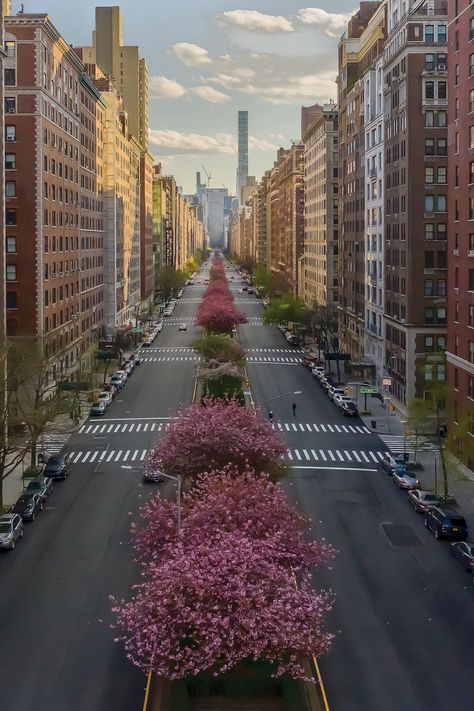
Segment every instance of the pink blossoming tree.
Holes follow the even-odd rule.
[[[254,414],[235,400],[206,399],[203,405],[195,404],[181,410],[172,422],[169,430],[158,440],[149,453],[145,466],[150,469],[161,469],[170,474],[180,474],[190,478],[196,478],[200,473],[214,469],[221,469],[231,462],[242,472],[249,466],[258,473],[265,472],[274,477],[279,477],[285,472],[286,466],[283,458],[286,452],[286,445],[270,424],[259,415]]]

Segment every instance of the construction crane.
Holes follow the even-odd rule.
[[[202,167],[207,178],[207,189],[211,188],[210,187],[210,184],[212,177],[203,164],[201,164],[201,168]]]

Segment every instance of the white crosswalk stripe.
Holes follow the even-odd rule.
[[[280,356],[247,356],[246,361],[253,364],[267,364],[271,363],[288,364],[292,364],[301,363],[302,359],[301,356],[292,356],[288,357]]]
[[[421,436],[418,437],[418,442],[416,441],[416,437],[412,435],[407,436],[405,441],[404,435],[379,434],[380,438],[392,453],[401,453],[405,452],[412,454],[416,451],[418,452],[427,451],[437,451],[438,449],[437,445],[425,437]]]
[[[278,422],[272,422],[272,428],[282,431],[306,431],[327,434],[334,434],[343,432],[357,434],[372,434],[371,430],[367,427],[363,425],[354,425],[354,426],[329,424],[303,423],[291,423],[276,421]]]
[[[151,422],[153,423],[139,424],[132,423],[103,425],[102,427],[94,424],[87,423],[79,429],[79,434],[93,434],[107,431],[107,433],[116,433],[120,432],[120,434],[131,433],[135,434],[139,432],[159,432],[168,430],[170,426],[170,422]]]
[[[372,465],[378,464],[386,453],[381,451],[357,451],[322,449],[287,449],[287,461],[302,462],[312,462],[327,463],[329,467],[345,463],[368,464]],[[91,464],[97,461],[103,465],[108,464],[114,465],[123,462],[135,462],[139,465],[144,462],[148,453],[149,449],[138,449],[134,450],[128,449],[108,450],[84,450],[74,451],[70,453],[72,464]]]
[[[70,433],[48,433],[43,435],[41,439],[41,448],[45,453],[50,454],[54,454],[60,452],[70,438]]]
[[[277,348],[251,348],[246,350],[246,354],[263,354],[270,353],[275,354],[273,353],[284,354],[302,354],[306,351],[299,349]]]
[[[142,363],[159,362],[175,362],[180,361],[180,362],[184,361],[189,362],[198,362],[202,359],[198,356],[178,356],[168,357],[164,356],[154,357],[146,357],[142,356]]]

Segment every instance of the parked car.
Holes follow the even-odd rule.
[[[178,330],[181,331],[186,331],[187,329],[187,325],[184,323],[180,323],[179,326]]]
[[[355,403],[351,401],[342,401],[338,406],[341,412],[345,416],[358,416],[359,412],[357,407]]]
[[[333,385],[328,389],[327,394],[329,398],[329,399],[334,401],[334,397],[337,395],[339,396],[343,396],[345,395],[345,391],[343,387],[335,386]]]
[[[344,394],[336,393],[333,397],[333,401],[338,407],[342,405],[344,403],[354,402],[351,397],[348,396]]]
[[[53,492],[53,483],[51,477],[39,477],[29,481],[25,491],[25,493],[34,493],[39,495],[44,502]]]
[[[106,407],[105,403],[103,402],[104,401],[98,400],[91,405],[90,410],[90,416],[101,416],[105,415]]]
[[[24,526],[22,517],[16,513],[11,513],[7,514],[0,515],[0,549],[11,550],[15,548],[17,541],[23,537],[24,533]]]
[[[152,339],[149,337],[147,337],[142,344],[142,347],[148,348],[149,347],[153,344],[153,339]]]
[[[101,391],[103,392],[99,393],[98,400],[104,403],[105,407],[107,407],[111,404],[113,399],[112,394],[110,391]]]
[[[125,362],[122,367],[126,372],[128,377],[133,373],[134,369],[134,362],[129,360]]]
[[[103,385],[104,390],[110,393],[113,399],[115,398],[118,392],[118,390],[116,386],[110,382],[109,382]]]
[[[121,377],[114,375],[113,375],[110,380],[110,384],[118,391],[122,390],[124,386],[124,381]]]
[[[443,506],[435,506],[428,509],[425,513],[424,526],[433,531],[436,539],[447,538],[451,538],[461,540],[465,540],[468,535],[468,529],[466,521],[460,512],[451,508]]]
[[[177,296],[178,299],[182,298],[183,294],[183,289],[182,289],[178,291]]]
[[[316,355],[309,354],[305,354],[302,361],[303,365],[309,369],[311,369],[316,366],[321,367],[323,367],[319,365],[320,361]]]
[[[24,521],[34,521],[36,517],[43,509],[43,503],[41,498],[38,494],[32,493],[23,493],[17,500],[12,509],[12,513],[20,515]]]
[[[319,378],[325,375],[325,370],[323,366],[316,365],[311,368],[311,370],[313,377],[318,378]]]
[[[295,334],[290,334],[290,335],[286,337],[288,344],[293,347],[299,347],[300,345],[300,341],[299,337]]]
[[[398,461],[392,456],[386,453],[381,461],[382,468],[389,474],[392,475],[395,470],[399,471],[403,471],[407,469],[405,465],[399,461]]]
[[[172,314],[172,310],[168,308],[166,308],[163,313],[164,316],[166,317],[170,317]]]
[[[248,294],[254,294],[254,288],[252,287],[248,287]]]
[[[408,501],[414,508],[416,512],[425,513],[430,507],[438,505],[440,502],[440,497],[428,490],[415,489],[408,491]]]
[[[116,371],[115,370],[114,377],[118,376],[122,378],[125,384],[126,380],[127,382],[128,376],[127,371],[120,369]]]
[[[63,454],[54,455],[49,458],[43,471],[43,476],[48,477],[54,480],[59,479],[66,479],[69,475],[71,470],[71,466],[69,454],[65,453]]]
[[[156,329],[158,334],[162,331],[163,327],[163,323],[161,322],[160,321],[157,325]]]
[[[453,542],[450,547],[451,553],[464,567],[467,572],[474,572],[474,543],[465,541]]]
[[[332,379],[328,376],[323,376],[320,380],[320,384],[323,390],[326,392],[330,389],[333,385]]]
[[[400,489],[410,490],[411,489],[416,489],[420,488],[420,483],[415,474],[406,469],[404,470],[395,470],[392,475],[394,484]]]

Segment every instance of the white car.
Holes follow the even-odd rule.
[[[333,400],[335,404],[339,406],[345,403],[354,401],[349,396],[338,394],[340,393],[336,393],[333,397]]]
[[[158,334],[162,331],[163,327],[163,323],[161,322],[157,325],[156,330]]]
[[[187,325],[184,323],[180,323],[179,326],[178,330],[181,331],[186,331],[187,329]]]
[[[114,374],[114,376],[118,376],[121,377],[125,384],[128,378],[128,373],[124,370],[117,370]]]
[[[345,395],[345,391],[344,388],[336,387],[331,387],[328,391],[328,395],[330,399],[334,401],[334,399],[336,395],[343,396]]]
[[[312,370],[311,371],[313,376],[316,377],[322,377],[325,371],[324,367],[320,366],[313,366]]]
[[[112,397],[112,393],[108,391],[104,391],[99,394],[98,399],[101,403],[102,401],[106,407],[111,404],[113,398]]]

